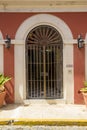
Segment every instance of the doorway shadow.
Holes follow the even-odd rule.
[[[8,111],[16,109],[21,106],[23,105],[21,104],[5,104],[7,105],[3,105],[0,109],[0,111],[7,110],[7,111],[10,110]]]

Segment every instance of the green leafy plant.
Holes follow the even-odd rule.
[[[80,91],[81,92],[87,93],[87,81],[84,81],[83,84],[85,86],[81,88]]]
[[[3,75],[4,74],[0,74],[0,92],[3,91],[4,91],[5,87],[4,89],[4,84],[10,80],[11,80],[11,78]]]

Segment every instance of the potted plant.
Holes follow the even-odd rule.
[[[0,107],[4,106],[3,105],[6,93],[5,87],[4,84],[12,78],[5,76],[2,74],[0,74]]]
[[[84,87],[81,88],[80,91],[82,93],[86,107],[87,107],[87,81],[84,81],[83,83]]]

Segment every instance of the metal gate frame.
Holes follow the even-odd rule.
[[[54,28],[50,26],[46,25],[41,25],[31,30],[27,37],[26,42],[26,66],[27,70],[26,73],[27,81],[26,79],[27,87],[27,93],[26,97],[27,99],[48,98],[56,98],[58,99],[63,98],[63,44],[61,36],[59,32]],[[50,71],[51,71],[48,75],[47,69],[47,63],[50,64],[48,67],[51,67]],[[41,72],[39,73],[40,68],[40,64],[43,65],[43,72]],[[51,63],[49,63],[49,60],[51,60],[52,56],[54,61],[51,61]],[[43,62],[44,63],[39,63],[39,59]],[[51,76],[50,82],[49,80],[50,74]],[[43,75],[43,78],[40,76]],[[47,76],[48,76],[48,80],[47,81]],[[50,53],[54,53],[50,55]],[[35,62],[38,61],[37,63]],[[41,78],[43,79],[38,79]],[[53,56],[54,54],[54,58]],[[41,56],[41,60],[40,58]],[[48,59],[48,63],[47,61]],[[42,84],[44,85],[41,85]]]

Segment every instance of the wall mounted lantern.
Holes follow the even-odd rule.
[[[79,36],[78,34],[78,39],[77,40],[78,44],[78,48],[83,48],[84,44],[84,41],[81,34]]]
[[[7,33],[5,40],[5,47],[9,49],[11,45],[11,39],[9,35]]]

